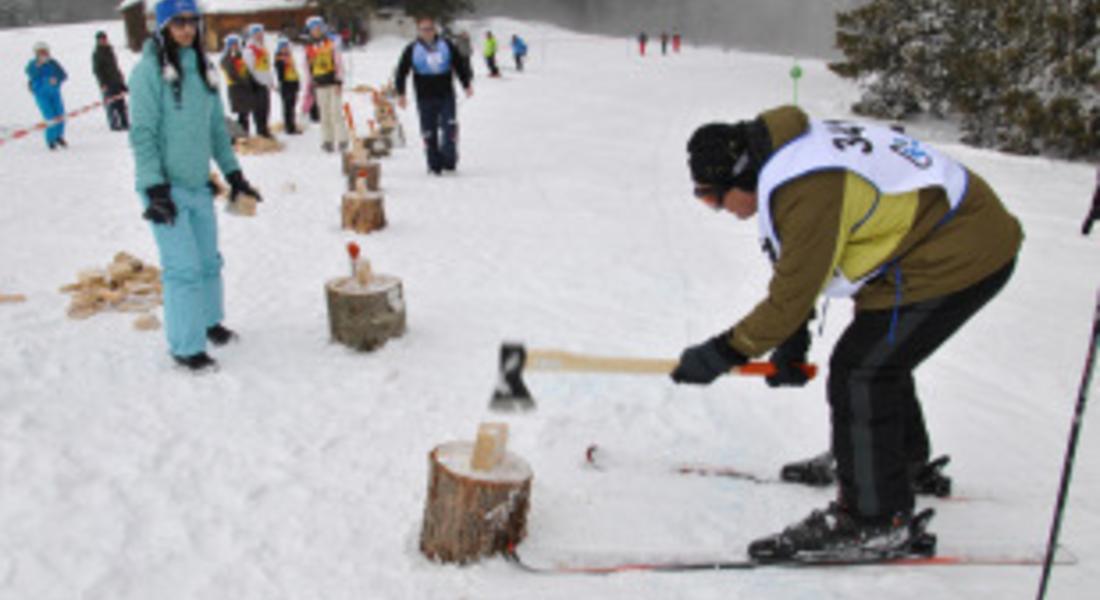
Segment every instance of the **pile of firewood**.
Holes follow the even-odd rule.
[[[282,152],[285,148],[284,144],[274,139],[259,136],[239,139],[235,142],[235,148],[237,153],[241,155],[258,155]]]
[[[85,319],[99,313],[111,311],[135,313],[147,313],[162,303],[162,288],[159,269],[125,252],[119,252],[105,269],[89,269],[79,273],[77,282],[63,286],[60,291],[71,296],[68,316],[73,319]],[[149,318],[143,318],[139,320],[149,325]],[[140,328],[140,323],[134,323]]]

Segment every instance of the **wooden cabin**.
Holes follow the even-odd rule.
[[[250,23],[261,23],[272,34],[283,34],[292,39],[296,39],[304,27],[305,22],[309,17],[320,13],[315,0],[198,0],[203,14],[203,26],[206,48],[210,51],[218,51],[225,36],[233,32],[241,33]],[[118,8],[124,20],[128,45],[131,50],[138,52],[155,26],[155,7],[157,0],[122,0]]]

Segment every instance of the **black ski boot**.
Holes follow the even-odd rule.
[[[929,495],[943,498],[951,495],[952,487],[952,479],[944,475],[942,471],[950,461],[949,455],[943,455],[925,464],[918,464],[910,467],[910,477],[912,489],[916,495]]]
[[[233,341],[235,341],[240,338],[236,333],[220,324],[217,324],[207,329],[206,335],[208,340],[213,344],[217,346],[223,346]]]
[[[821,454],[805,460],[787,464],[782,467],[780,477],[782,481],[797,483],[817,487],[824,487],[836,482],[836,461],[831,451],[827,451]]]
[[[780,533],[753,541],[748,548],[749,557],[760,562],[780,562],[787,561],[829,563],[853,563],[886,561],[915,556],[931,556],[935,554],[936,537],[925,530],[934,513],[930,508],[914,516],[910,513],[900,513],[885,522],[867,522],[859,520],[834,501],[825,510],[815,510],[804,520],[785,529]]]
[[[185,357],[173,356],[173,358],[177,364],[188,369],[194,373],[217,371],[217,362],[203,351],[197,354]]]

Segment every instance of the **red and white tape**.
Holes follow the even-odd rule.
[[[124,92],[100,101],[98,101],[49,120],[40,122],[34,125],[12,132],[5,137],[0,137],[0,147],[7,141],[12,141],[26,137],[31,134],[45,129],[60,122],[86,114],[106,104],[110,104],[126,96]]]

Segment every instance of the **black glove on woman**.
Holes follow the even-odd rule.
[[[235,202],[240,194],[252,195],[258,202],[262,201],[262,197],[258,191],[254,189],[248,181],[244,177],[241,171],[237,170],[225,176],[230,187],[229,201]]]
[[[175,205],[170,196],[170,186],[167,184],[157,184],[146,189],[146,194],[149,199],[149,203],[143,214],[144,218],[154,223],[169,226],[173,225],[177,215],[177,210]]]

